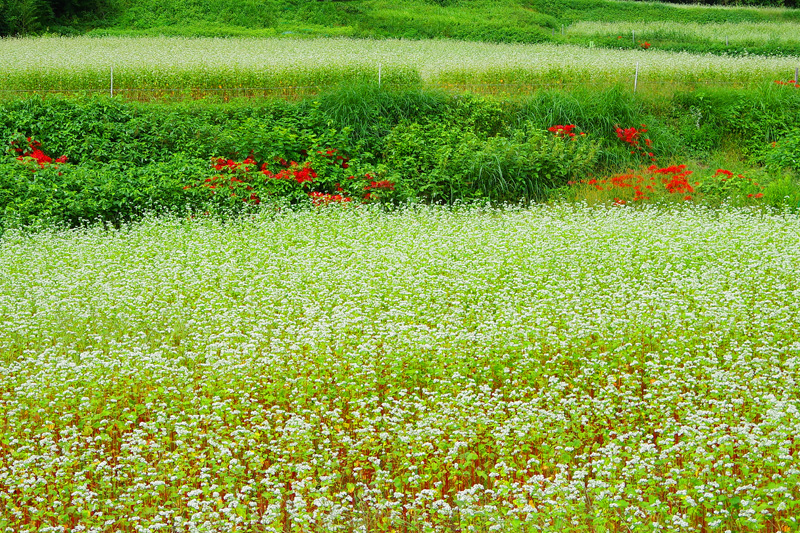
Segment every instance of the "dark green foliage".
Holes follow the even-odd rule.
[[[55,153],[67,155],[74,163],[123,161],[136,165],[168,160],[175,152],[205,159],[215,156],[230,158],[245,158],[253,149],[258,156],[268,157],[277,150],[285,157],[299,157],[299,151],[313,144],[324,129],[295,105],[280,101],[225,105],[197,104],[157,105],[127,103],[102,97],[83,99],[34,98],[4,103],[0,120],[0,138],[5,139],[16,130],[34,137]]]
[[[241,161],[250,155],[277,174],[279,160],[310,162],[320,171],[314,190],[332,195],[343,181],[346,193],[358,200],[368,182],[388,180],[397,185],[390,197],[399,200],[409,198],[448,203],[473,197],[498,202],[542,199],[549,190],[563,186],[567,180],[649,165],[650,161],[617,138],[614,126],[645,128],[660,165],[693,160],[713,165],[715,154],[732,150],[777,172],[798,172],[796,116],[800,116],[800,91],[792,87],[773,85],[750,91],[716,90],[675,93],[670,99],[638,97],[623,89],[541,92],[521,101],[503,101],[471,95],[449,96],[437,91],[381,89],[376,86],[345,87],[304,102],[244,100],[227,103],[197,102],[141,104],[103,97],[77,98],[28,98],[0,103],[0,140],[4,152],[16,140],[33,137],[50,157],[68,156],[68,163],[39,168],[33,160],[17,161],[15,152],[0,156],[0,216],[7,224],[53,219],[72,225],[98,219],[117,224],[151,210],[199,209],[207,203],[218,208],[226,205],[223,195],[213,198],[194,187],[216,173],[211,167],[212,156]],[[587,135],[574,141],[557,137],[546,130],[557,124],[573,124]],[[797,190],[792,181],[759,178],[759,183],[777,183],[764,191],[765,198]],[[349,167],[326,165],[324,151],[330,149],[349,160]],[[306,194],[295,186],[292,199]]]
[[[462,199],[485,198],[495,202],[511,202],[543,200],[548,190],[566,185],[568,179],[577,174],[590,171],[598,157],[598,144],[581,137],[573,139],[560,139],[527,122],[508,136],[496,134],[499,129],[494,121],[484,122],[477,111],[492,109],[490,104],[481,109],[477,99],[465,104],[458,102],[449,113],[435,119],[399,124],[387,138],[385,163],[397,176],[398,181],[404,180],[415,195],[428,201],[450,203]]]
[[[0,0],[0,36],[6,35],[25,34],[38,32],[44,28],[46,23],[50,22],[53,16],[51,8],[45,0]]]
[[[346,85],[322,95],[312,104],[308,105],[307,110],[309,114],[315,116],[317,121],[330,121],[334,127],[351,132],[352,140],[362,150],[372,153],[379,150],[381,141],[395,125],[404,120],[412,120],[420,116],[438,115],[446,108],[449,98],[443,93],[413,89],[401,90],[388,90],[379,88],[376,84],[364,84],[360,85]]]
[[[777,142],[771,144],[765,155],[765,161],[768,166],[778,169],[790,169],[796,172],[800,177],[800,127],[796,127],[785,135],[779,138]]]
[[[791,87],[770,85],[756,90],[744,91],[721,89],[676,94],[673,100],[674,117],[678,125],[680,135],[686,140],[689,147],[697,151],[708,151],[727,142],[736,144],[747,155],[758,157],[768,147],[793,127],[800,113],[800,91]]]
[[[88,22],[92,22],[96,25],[117,11],[117,0],[0,0],[0,36],[34,34],[55,29],[64,34],[72,34],[73,30],[70,25],[81,26]]]
[[[188,209],[199,209],[205,205],[206,197],[183,189],[184,185],[199,175],[210,174],[208,162],[177,154],[167,161],[137,167],[120,162],[52,165],[41,169],[34,164],[24,164],[12,159],[0,162],[0,225],[27,225],[39,223],[56,223],[74,226],[101,221],[116,224],[139,217],[149,211],[184,211]]]

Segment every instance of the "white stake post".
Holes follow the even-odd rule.
[[[633,90],[634,94],[636,93],[638,84],[639,66],[639,62],[637,62],[636,65],[635,77],[634,82],[634,88]]]
[[[635,38],[635,30],[632,30],[632,41],[634,45],[636,43]]]
[[[729,41],[728,42],[728,38],[726,35],[726,47],[728,47]]]
[[[113,64],[110,68],[110,95],[113,99]]]
[[[378,86],[380,89],[381,83],[382,71],[382,67],[381,63],[379,63],[378,78]]]
[[[796,67],[795,72],[794,83],[797,84],[798,82],[798,74],[800,70],[800,68]]]

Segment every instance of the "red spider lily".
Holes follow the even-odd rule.
[[[276,174],[267,169],[262,167],[261,173],[270,178],[279,179],[293,179],[300,184],[313,181],[317,176],[310,163],[306,163],[301,169],[297,162],[292,161],[289,167],[282,170]]]
[[[548,128],[548,131],[554,133],[556,137],[566,137],[573,138],[577,135],[573,131],[577,126],[573,124],[568,125],[555,125]],[[581,135],[585,135],[582,132]]]
[[[29,137],[27,139],[28,149],[26,150],[18,146],[16,142],[12,141],[12,150],[19,155],[18,155],[16,160],[23,161],[27,158],[33,159],[41,169],[54,163],[66,163],[68,159],[66,155],[62,155],[54,160],[41,149],[41,143]]]
[[[641,43],[640,47],[641,46],[645,50],[650,48],[651,46],[651,44],[650,43],[645,41],[646,42]]]
[[[658,168],[652,164],[648,169],[651,173],[664,175],[669,177],[661,179],[668,192],[673,193],[694,193],[694,189],[686,178],[694,172],[686,169],[686,165],[675,165],[663,168]]]
[[[616,133],[619,139],[620,139],[624,142],[633,146],[637,146],[639,143],[639,139],[642,134],[647,132],[648,130],[644,128],[638,129],[634,127],[627,128],[623,129],[617,125],[615,128]],[[645,140],[646,144],[649,141]]]
[[[727,170],[721,169],[717,169],[717,170],[714,175],[715,176],[721,175],[725,176],[722,181],[729,179],[733,177],[733,172]]]
[[[212,166],[215,170],[220,171],[226,168],[231,170],[235,170],[239,168],[240,164],[230,159],[218,158],[212,158]]]

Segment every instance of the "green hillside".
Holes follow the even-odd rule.
[[[0,35],[55,33],[68,35],[90,33],[108,35],[259,36],[345,36],[375,38],[448,38],[473,41],[504,42],[569,42],[589,45],[636,46],[635,39],[618,41],[613,27],[587,28],[584,23],[649,23],[676,24],[663,39],[665,48],[676,50],[795,54],[800,50],[793,39],[781,39],[781,35],[800,34],[795,25],[800,24],[800,11],[778,7],[763,8],[667,4],[656,2],[629,2],[610,0],[421,0],[34,0],[0,0]],[[719,50],[720,31],[682,31],[681,27],[688,24],[703,27],[731,24],[760,24],[764,30],[748,42],[735,42]],[[648,37],[645,27],[641,37]]]

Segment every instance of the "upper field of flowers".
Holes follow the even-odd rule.
[[[797,531],[800,512],[800,389],[800,220],[794,215],[770,215],[744,209],[587,207],[581,204],[506,210],[422,207],[391,211],[345,206],[276,213],[225,223],[214,218],[150,220],[115,232],[99,228],[28,235],[7,232],[0,242],[0,530],[6,531],[511,531]]]
[[[287,39],[141,38],[45,38],[0,39],[0,90],[110,90],[112,67],[115,89],[166,89],[310,86],[323,87],[347,81],[381,80],[385,84],[413,85],[421,81],[432,85],[465,84],[562,83],[567,85],[603,82],[632,82],[636,64],[640,65],[639,82],[660,81],[727,83],[757,83],[790,78],[800,61],[797,57],[725,56],[667,52],[651,47],[631,50],[590,48],[568,45],[542,44],[499,44],[437,40],[418,41],[398,40],[317,39],[303,40]]]

